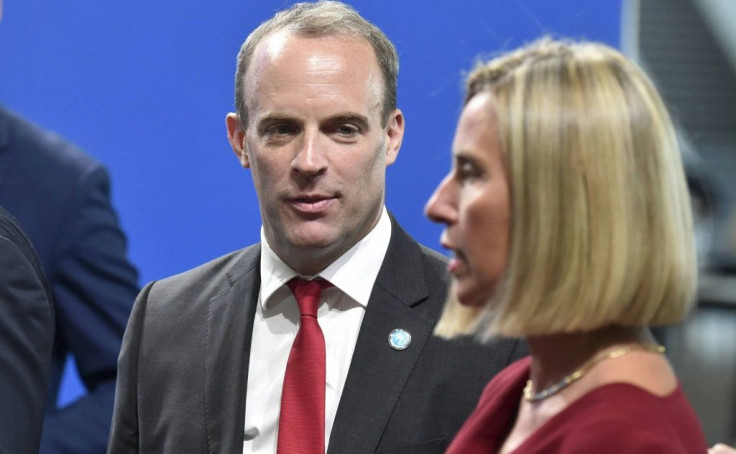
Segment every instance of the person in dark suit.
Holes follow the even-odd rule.
[[[396,107],[397,53],[385,35],[344,3],[324,1],[296,4],[260,25],[245,41],[239,55],[236,76],[236,112],[226,116],[229,141],[241,165],[250,170],[259,200],[263,225],[260,243],[217,259],[185,273],[147,285],[137,299],[123,340],[109,453],[290,452],[309,453],[442,452],[473,406],[486,380],[523,352],[523,346],[515,341],[499,341],[482,347],[466,340],[445,341],[431,335],[447,292],[446,258],[416,243],[385,209],[385,168],[395,161],[403,138],[404,118]],[[317,386],[289,400],[286,396],[303,333],[315,329],[308,317],[316,316],[323,341]],[[311,441],[296,437],[287,414],[313,396],[322,394],[306,417],[297,418],[298,425],[315,425],[306,431]],[[305,315],[298,286],[311,279],[319,309]]]
[[[30,454],[38,452],[45,407],[48,373],[54,334],[54,312],[51,293],[42,269],[41,263],[30,242],[18,223],[4,208],[0,207],[0,403],[0,454]]]
[[[38,253],[51,286],[57,315],[46,418],[40,452],[45,453],[96,453],[105,451],[113,405],[117,360],[124,330],[135,297],[139,290],[137,272],[126,257],[126,241],[110,199],[110,184],[107,170],[98,162],[58,136],[43,130],[0,106],[0,203],[20,221]],[[64,364],[69,354],[74,357],[78,371],[88,393],[72,404],[60,409],[55,408]]]

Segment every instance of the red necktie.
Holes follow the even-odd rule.
[[[314,453],[325,454],[325,343],[323,334],[317,320],[317,312],[320,302],[321,291],[333,285],[324,279],[310,281],[294,278],[287,284],[296,298],[300,312],[300,326],[292,346],[286,368],[282,393],[278,433],[277,454]]]

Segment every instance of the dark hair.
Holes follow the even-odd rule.
[[[249,35],[241,47],[237,59],[237,68],[235,78],[235,106],[244,128],[247,124],[247,109],[245,103],[245,77],[256,48],[267,36],[275,32],[285,30],[298,35],[313,37],[339,35],[364,39],[370,43],[373,49],[384,80],[384,93],[382,115],[385,123],[390,115],[396,108],[396,91],[399,65],[397,53],[392,43],[380,29],[360,16],[352,7],[337,1],[320,1],[315,3],[296,3],[289,8],[279,12],[272,18],[264,22]]]

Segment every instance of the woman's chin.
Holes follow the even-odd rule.
[[[470,308],[478,308],[484,306],[488,299],[485,295],[486,294],[475,291],[463,291],[463,289],[457,286],[456,291],[456,297],[458,301],[462,306]]]
[[[453,276],[452,289],[458,302],[463,306],[471,308],[479,308],[485,306],[492,298],[496,290],[498,281],[489,279],[478,279],[478,276],[469,274],[462,276]]]

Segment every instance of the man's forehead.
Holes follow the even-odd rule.
[[[258,55],[269,60],[275,60],[284,52],[287,44],[292,34],[286,31],[282,30],[281,31],[277,31],[266,36],[260,44],[255,48],[254,57]]]
[[[264,37],[254,50],[252,65],[257,63],[261,64],[278,61],[294,47],[299,47],[313,51],[319,50],[324,57],[330,54],[343,55],[346,47],[352,48],[351,52],[358,50],[369,54],[373,57],[372,62],[378,70],[378,63],[372,46],[369,41],[360,36],[349,34],[306,35],[287,30],[278,30]]]
[[[374,57],[374,65],[366,64],[366,54],[373,54],[373,50],[369,43],[362,39],[331,35],[316,37],[299,35],[286,31],[279,31],[268,36],[257,46],[245,77],[245,97],[250,110],[258,100],[263,101],[288,91],[303,91],[304,96],[313,95],[319,91],[308,88],[322,85],[325,89],[320,95],[360,96],[361,86],[368,91],[370,97],[379,96],[374,101],[379,103],[383,89],[382,75]],[[329,91],[328,86],[348,85],[352,87],[349,92]]]

